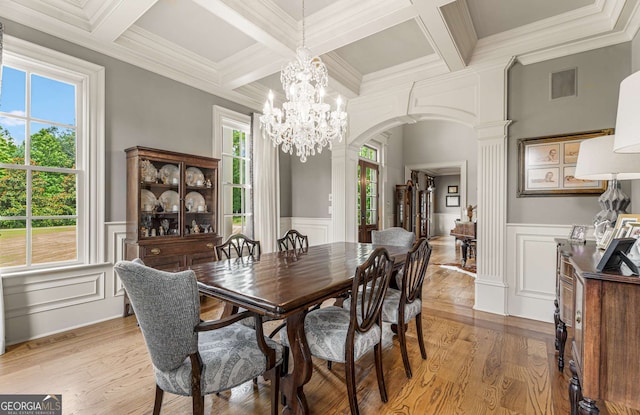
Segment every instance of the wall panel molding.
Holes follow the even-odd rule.
[[[507,260],[508,314],[520,317],[549,322],[553,322],[555,291],[556,254],[556,244],[553,238],[565,238],[571,230],[571,225],[508,224],[506,241],[507,249]]]
[[[332,234],[332,222],[331,218],[314,218],[292,217],[291,220],[291,227],[308,236],[310,246],[323,244],[333,242]]]

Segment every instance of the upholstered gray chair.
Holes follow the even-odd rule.
[[[423,336],[421,315],[422,309],[422,288],[432,248],[424,237],[416,242],[408,253],[403,267],[402,278],[399,284],[399,289],[388,288],[382,310],[382,320],[395,326],[399,340],[406,376],[411,379],[412,375],[407,349],[406,338],[407,325],[415,317],[417,336],[422,358],[427,359]]]
[[[400,227],[393,227],[378,231],[372,231],[372,243],[376,244],[394,246],[400,246],[404,247],[408,250],[411,248],[415,241],[415,234]],[[401,283],[403,270],[401,269],[396,274],[394,280],[396,288],[401,286]]]
[[[359,414],[356,392],[355,373],[355,362],[374,348],[375,365],[380,395],[383,402],[387,402],[387,397],[382,364],[382,351],[381,342],[382,328],[381,311],[385,294],[387,290],[394,261],[383,246],[374,250],[366,261],[356,269],[351,291],[357,295],[358,301],[352,303],[350,309],[334,306],[330,306],[311,311],[305,317],[304,328],[311,355],[332,362],[345,363],[345,376],[351,412],[354,415]],[[287,358],[287,350],[289,343],[286,333],[282,337],[282,341],[285,346],[285,361]]]
[[[204,395],[229,389],[262,375],[271,380],[271,415],[278,414],[279,375],[282,358],[281,346],[264,335],[258,314],[247,311],[216,321],[200,321],[200,303],[195,275],[192,270],[174,273],[157,270],[144,266],[140,260],[118,262],[114,268],[122,280],[136,315],[152,361],[156,382],[156,394],[153,415],[159,415],[164,391],[185,396],[192,396],[193,413],[199,415],[204,412]],[[238,321],[252,317],[257,330],[241,325]]]
[[[372,243],[377,244],[395,246],[402,246],[408,249],[412,246],[415,241],[415,234],[400,227],[393,227],[378,231],[376,230],[372,231]]]

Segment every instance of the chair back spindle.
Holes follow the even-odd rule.
[[[235,257],[252,256],[250,257],[259,258],[261,254],[261,246],[259,241],[253,240],[242,234],[233,234],[224,243],[215,247],[218,259],[229,259]]]
[[[302,251],[308,249],[309,245],[307,235],[303,235],[295,229],[290,229],[282,238],[277,239],[278,247],[279,251],[284,251],[291,250]]]

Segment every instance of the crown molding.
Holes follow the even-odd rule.
[[[620,4],[624,5],[624,0],[600,0],[593,4],[576,10],[536,22],[511,30],[487,37],[479,40],[471,60],[471,64],[481,61],[502,56],[515,56],[531,54],[555,47],[558,38],[567,39],[566,45],[575,42],[585,42],[584,38],[590,38],[595,39],[601,36],[605,36],[612,30],[622,11]]]
[[[321,57],[327,68],[331,79],[330,88],[339,92],[345,96],[348,99],[352,98],[359,95],[361,82],[362,82],[362,74],[335,52],[329,52]],[[335,84],[337,81],[341,86],[339,91]]]
[[[86,33],[90,32],[92,28],[90,21],[82,8],[78,7],[77,3],[73,4],[68,1],[62,0],[5,0],[0,2],[2,14],[10,17],[10,18],[28,26],[33,27],[33,21],[40,23],[38,29],[46,33],[57,32],[60,25],[59,23],[50,23],[53,21],[59,21],[74,28],[82,31]],[[53,17],[58,20],[41,18],[44,16]],[[20,22],[14,15],[20,17]]]
[[[372,73],[364,75],[362,81],[360,88],[360,94],[363,95],[391,89],[397,87],[397,85],[440,76],[449,73],[449,69],[442,59],[435,54],[423,57]]]

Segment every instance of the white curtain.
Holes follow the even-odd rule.
[[[279,167],[278,148],[273,146],[271,140],[263,138],[259,120],[260,114],[253,113],[252,118],[252,132],[254,152],[254,238],[260,241],[263,254],[277,250],[276,240],[279,236],[279,199],[280,195],[279,182]]]

